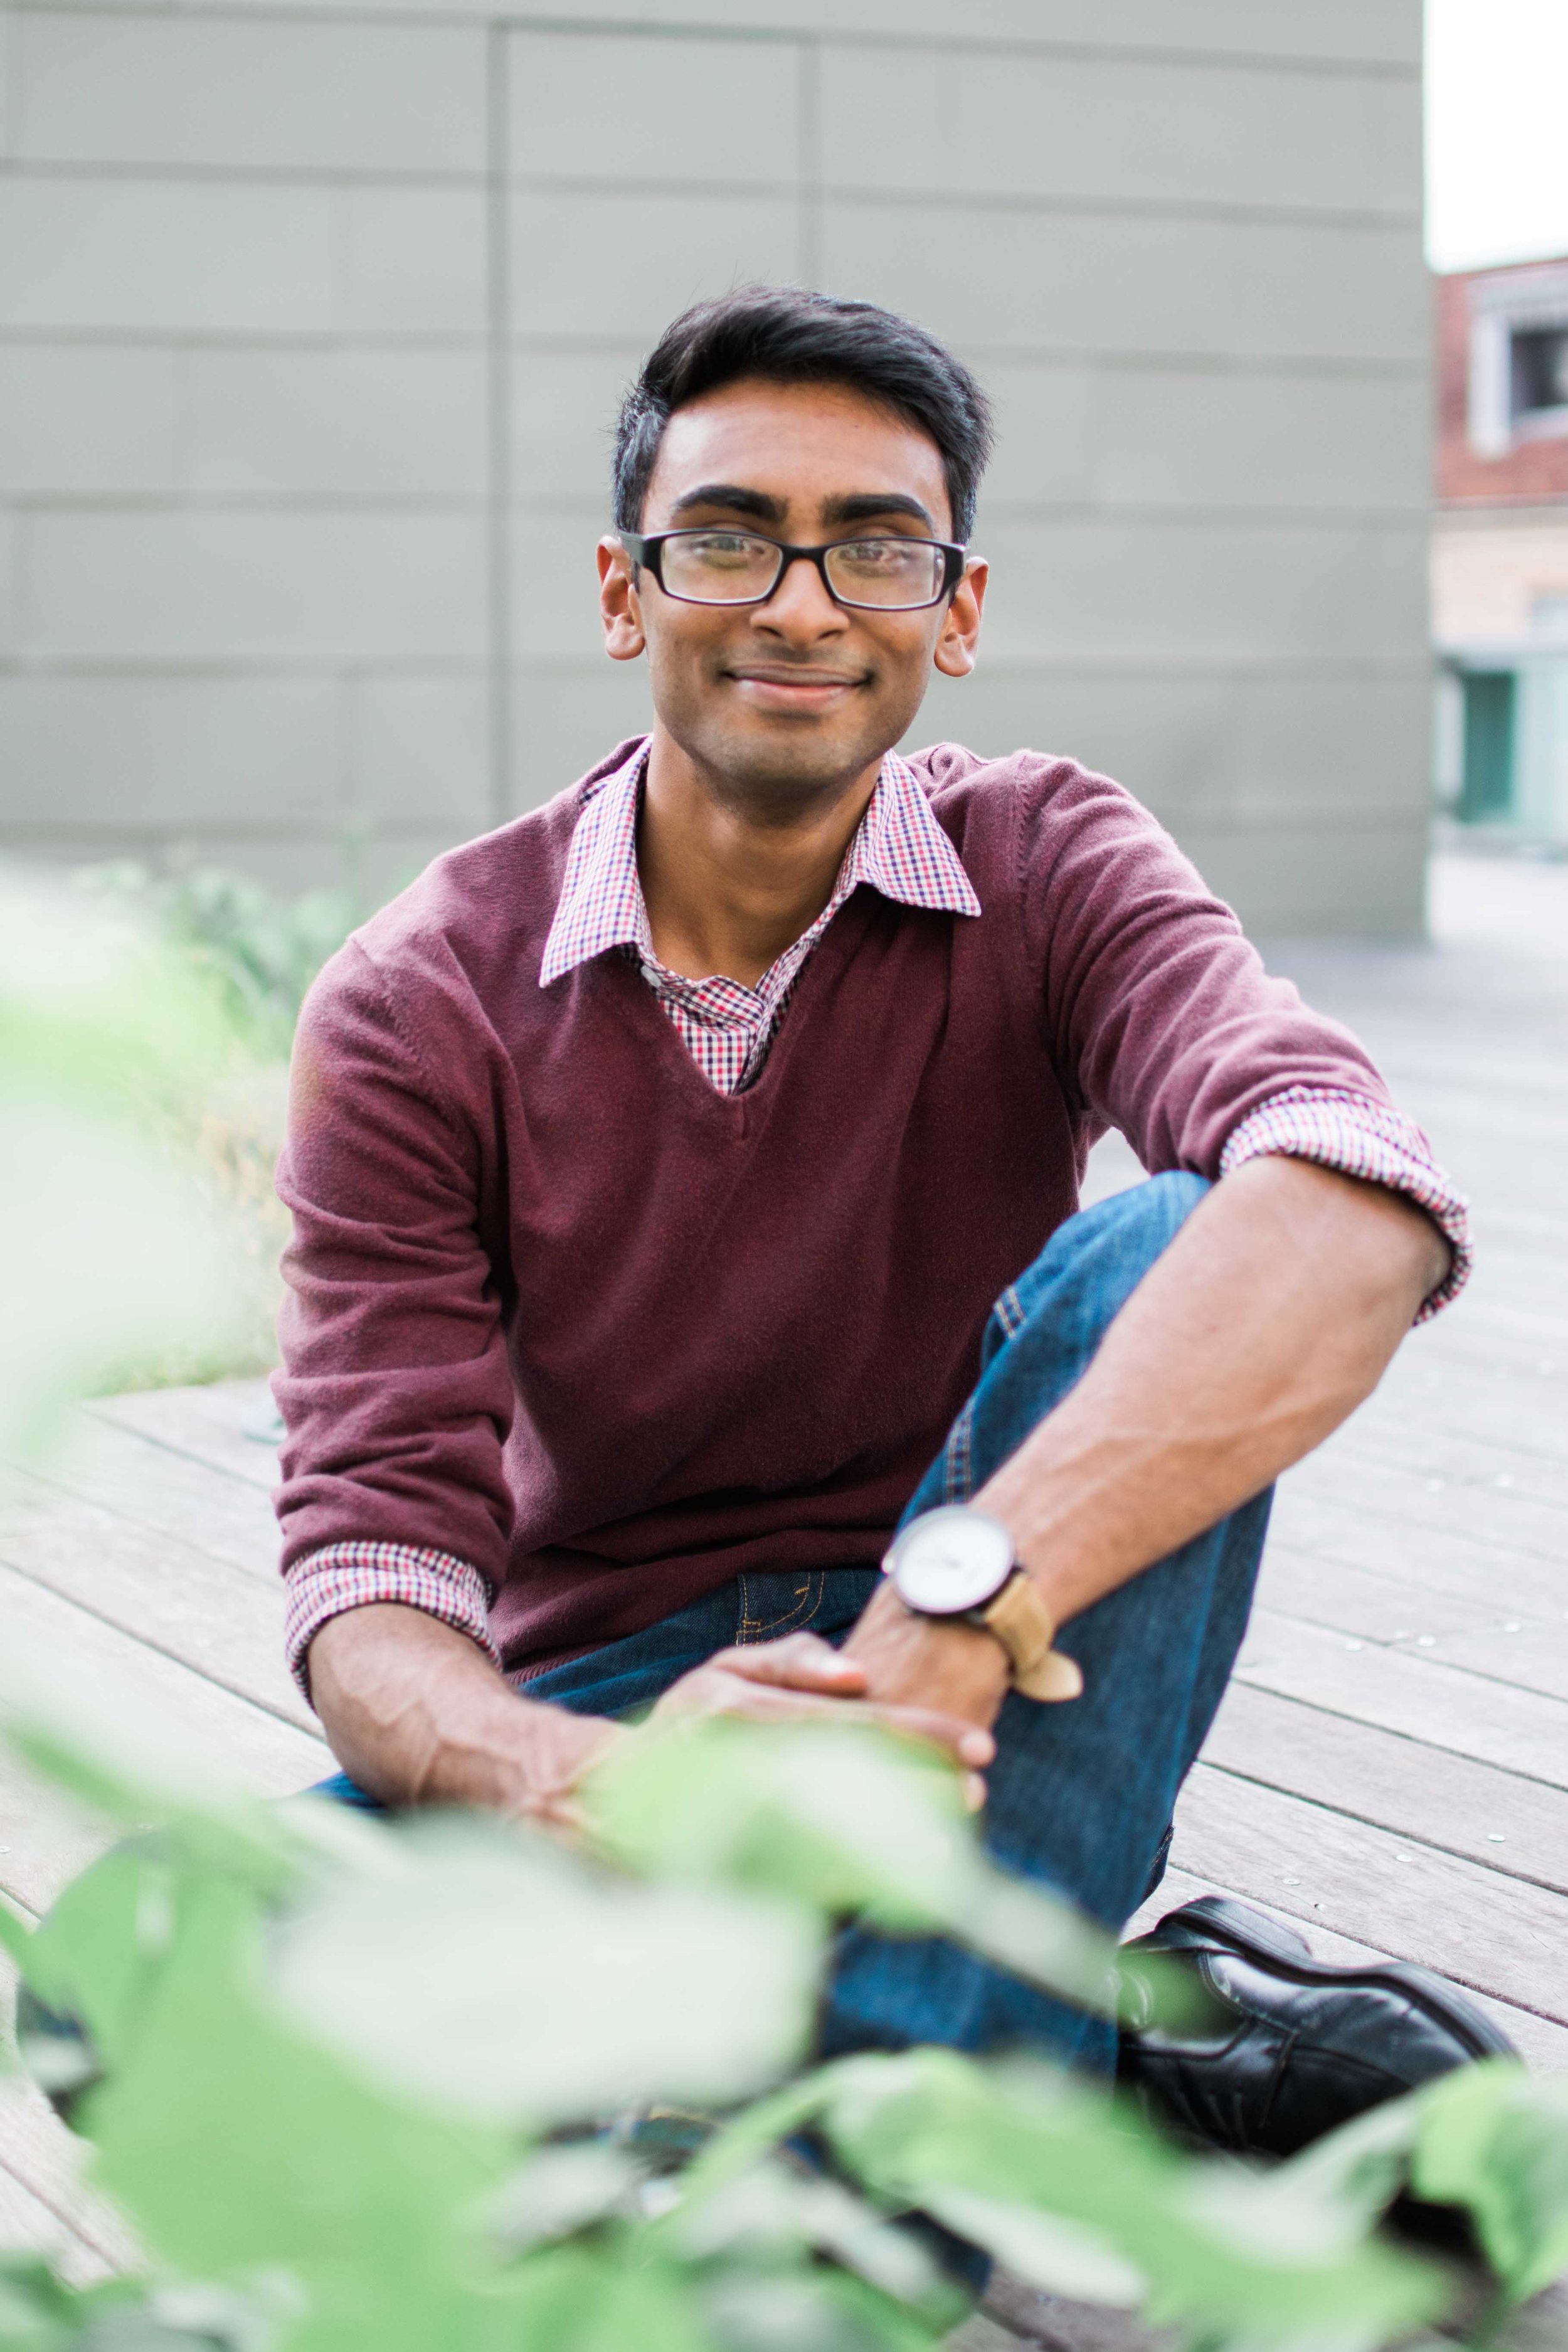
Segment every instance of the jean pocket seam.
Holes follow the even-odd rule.
[[[752,1616],[748,1577],[741,1575],[742,1617],[737,1639],[740,1645],[761,1641],[783,1632],[793,1631],[808,1619],[820,1601],[821,1578],[807,1573],[796,1588],[792,1604],[766,1622]]]

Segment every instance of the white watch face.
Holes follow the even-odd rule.
[[[957,1614],[982,1606],[995,1596],[1016,1564],[1011,1537],[999,1521],[964,1506],[949,1506],[924,1515],[896,1539],[885,1563],[903,1601],[919,1612],[935,1615]]]

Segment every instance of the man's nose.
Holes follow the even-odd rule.
[[[837,633],[847,625],[847,615],[832,598],[817,568],[809,559],[798,558],[789,562],[771,598],[753,609],[753,623],[794,638],[814,638],[829,632]]]

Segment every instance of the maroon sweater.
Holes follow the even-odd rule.
[[[1123,1129],[1146,1167],[1215,1173],[1226,1137],[1254,1108],[1291,1085],[1342,1088],[1384,1104],[1383,1083],[1356,1042],[1265,972],[1235,921],[1144,809],[1109,780],[1032,753],[991,762],[945,744],[911,761],[980,896],[980,919],[903,908],[862,887],[835,919],[806,965],[757,1082],[730,1098],[710,1087],[629,959],[608,952],[542,990],[538,977],[579,806],[577,790],[437,861],[327,965],[302,1013],[280,1190],[295,1218],[284,1321],[284,1566],[326,1543],[365,1538],[428,1547],[470,1560],[495,1586],[491,1633],[514,1674],[641,1629],[746,1570],[870,1566],[973,1381],[990,1304],[1076,1207],[1086,1153],[1109,1124]]]

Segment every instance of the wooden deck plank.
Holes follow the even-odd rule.
[[[66,1444],[46,1464],[32,1465],[35,1475],[52,1488],[186,1542],[264,1582],[277,1583],[279,1532],[268,1492],[210,1463],[178,1454],[91,1411],[74,1415]]]
[[[1568,1792],[1241,1683],[1230,1686],[1203,1751],[1204,1761],[1246,1781],[1301,1797],[1356,1819],[1568,1896]]]
[[[323,1741],[235,1694],[192,1667],[175,1661],[4,1565],[0,1567],[0,1617],[19,1640],[32,1640],[59,1657],[72,1658],[112,1674],[188,1738],[199,1744],[226,1780],[237,1777],[267,1796],[296,1792],[331,1770],[331,1759]],[[0,1843],[12,1850],[0,1857],[0,1887],[41,1912],[80,1864],[48,1835],[31,1832],[32,1805],[26,1784],[0,1782]]]
[[[1558,1465],[1559,1486],[1568,1463],[1568,1381],[1541,1375],[1536,1366],[1556,1359],[1531,1349],[1528,1363],[1500,1364],[1492,1357],[1444,1349],[1419,1333],[1380,1389],[1351,1425],[1352,1439],[1364,1433],[1406,1440],[1422,1433],[1431,1437],[1457,1436],[1465,1444],[1520,1453],[1528,1465],[1539,1458]]]
[[[1331,1496],[1315,1496],[1293,1472],[1279,1489],[1269,1542],[1407,1580],[1456,1598],[1496,1597],[1497,1603],[1543,1620],[1561,1618],[1568,1608],[1568,1596],[1561,1558],[1510,1549],[1495,1537],[1484,1538],[1451,1528],[1421,1525],[1371,1508],[1354,1489]]]
[[[1521,1524],[1539,1525],[1549,1542],[1568,1532],[1568,1458],[1517,1435],[1479,1437],[1459,1427],[1440,1427],[1425,1412],[1398,1411],[1391,1399],[1380,1411],[1367,1410],[1351,1421],[1313,1460],[1321,1465],[1365,1466],[1373,1471],[1401,1470],[1423,1479],[1427,1494],[1486,1496],[1511,1524],[1514,1512],[1521,1514]]]
[[[0,1562],[74,1602],[146,1645],[195,1668],[230,1690],[310,1732],[315,1722],[287,1670],[283,1655],[284,1588],[276,1574],[266,1584],[178,1538],[25,1477],[17,1481],[0,1519]]]
[[[1335,1441],[1289,1474],[1293,1492],[1332,1502],[1352,1500],[1357,1509],[1415,1534],[1428,1529],[1433,1535],[1459,1534],[1491,1549],[1556,1564],[1568,1555],[1568,1510],[1538,1500],[1496,1480],[1512,1476],[1512,1466],[1502,1459],[1483,1483],[1460,1482],[1436,1466],[1425,1469],[1390,1462],[1348,1441]]]
[[[25,2252],[47,2257],[58,2273],[72,2285],[89,2286],[113,2274],[110,2262],[36,2195],[0,2158],[0,2253]]]
[[[1568,1620],[1560,1610],[1549,1616],[1510,1606],[1505,1599],[1478,1599],[1473,1604],[1450,1594],[1426,1592],[1412,1579],[1392,1578],[1271,1545],[1259,1582],[1259,1601],[1263,1608],[1351,1636],[1419,1654],[1494,1681],[1568,1701]]]
[[[1568,1899],[1318,1806],[1198,1765],[1178,1803],[1173,1856],[1179,1867],[1214,1879],[1306,1921],[1319,1915],[1341,1931],[1560,2023],[1568,2021]]]
[[[206,1465],[270,1494],[279,1480],[277,1448],[247,1436],[245,1428],[270,1407],[270,1391],[265,1378],[132,1393],[93,1401],[87,1410],[114,1425],[132,1431],[178,1456]]]
[[[1258,1604],[1265,1609],[1366,1640],[1389,1643],[1479,1632],[1500,1621],[1500,1605],[1485,1598],[1438,1591],[1414,1578],[1385,1574],[1269,1539],[1258,1583]],[[1540,1626],[1549,1621],[1532,1616],[1531,1624]]]
[[[1242,1681],[1462,1756],[1562,1788],[1568,1787],[1568,1704],[1531,1691],[1506,1685],[1450,1665],[1429,1663],[1426,1654],[1373,1643],[1261,1609],[1256,1612],[1237,1672]]]
[[[1437,1635],[1430,1652],[1432,1659],[1510,1685],[1568,1700],[1568,1622],[1542,1623],[1532,1619],[1511,1618],[1500,1624]]]
[[[135,2238],[119,2211],[90,2188],[85,2177],[86,2147],[61,2122],[37,2087],[19,2072],[0,2073],[0,2174],[18,2186],[50,2220],[61,2248],[64,2274],[77,2284],[137,2267],[140,2258]],[[14,2057],[15,1971],[6,1956],[0,1955],[0,2052]]]
[[[39,1914],[63,1887],[100,1855],[112,1836],[102,1824],[88,1819],[37,1780],[6,1751],[0,1750],[0,1891],[35,1915]]]

